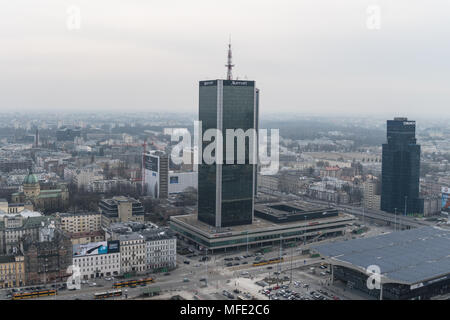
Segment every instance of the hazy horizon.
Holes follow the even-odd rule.
[[[255,81],[261,92],[261,114],[302,114],[371,116],[391,118],[395,116],[445,118],[450,116],[450,93],[447,76],[450,70],[448,37],[450,2],[436,0],[432,4],[417,0],[399,0],[394,3],[386,0],[337,2],[332,0],[278,1],[230,1],[219,3],[204,0],[192,1],[104,1],[41,1],[39,5],[29,0],[3,3],[0,15],[0,34],[3,40],[0,61],[2,72],[0,76],[0,111],[90,112],[179,112],[196,113],[198,106],[198,80],[224,78],[228,37],[232,36],[234,76]],[[381,10],[379,31],[367,28],[368,8],[377,4]],[[66,25],[70,14],[66,11],[73,5],[80,9],[80,29],[70,30]]]

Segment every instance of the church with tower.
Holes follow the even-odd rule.
[[[62,184],[55,187],[48,187],[42,188],[37,176],[30,170],[30,171],[23,181],[22,192],[13,193],[11,196],[11,202],[15,204],[23,204],[26,210],[37,210],[43,212],[52,212],[65,209],[68,204],[69,196],[67,186]]]

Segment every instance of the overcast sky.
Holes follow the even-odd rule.
[[[198,105],[198,80],[224,78],[228,37],[231,33],[235,67],[233,74],[241,79],[255,80],[261,91],[261,113],[277,111],[307,113],[377,113],[412,116],[420,114],[450,116],[450,1],[446,0],[297,0],[257,1],[235,0],[220,1],[208,0],[121,0],[52,0],[2,0],[0,14],[0,110],[82,110],[179,111],[196,112]],[[373,4],[381,9],[379,30],[375,22],[366,24],[374,18]],[[76,30],[76,11],[67,11],[72,5],[80,9],[80,28]]]

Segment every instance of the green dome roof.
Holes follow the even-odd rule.
[[[31,173],[29,173],[25,178],[23,182],[23,184],[38,184],[38,179],[35,174]]]

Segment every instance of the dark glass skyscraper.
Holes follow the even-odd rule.
[[[233,164],[227,164],[226,142],[226,129],[240,129],[246,131],[250,129],[257,129],[259,91],[255,86],[255,81],[221,80],[212,80],[210,81],[201,81],[199,85],[199,119],[202,123],[202,133],[209,129],[219,129],[223,134],[223,163],[206,164],[203,158],[198,170],[198,219],[215,227],[225,227],[252,223],[255,188],[256,165],[250,161],[250,139],[245,140],[245,164],[237,164],[236,140]],[[212,142],[206,141],[202,143],[201,149],[203,155],[205,148]],[[257,140],[253,140],[256,146]]]
[[[419,197],[420,156],[420,145],[416,144],[415,131],[415,121],[410,121],[406,118],[396,118],[387,121],[387,143],[382,145],[382,181],[381,210],[392,213],[405,214],[423,212],[423,202]]]

